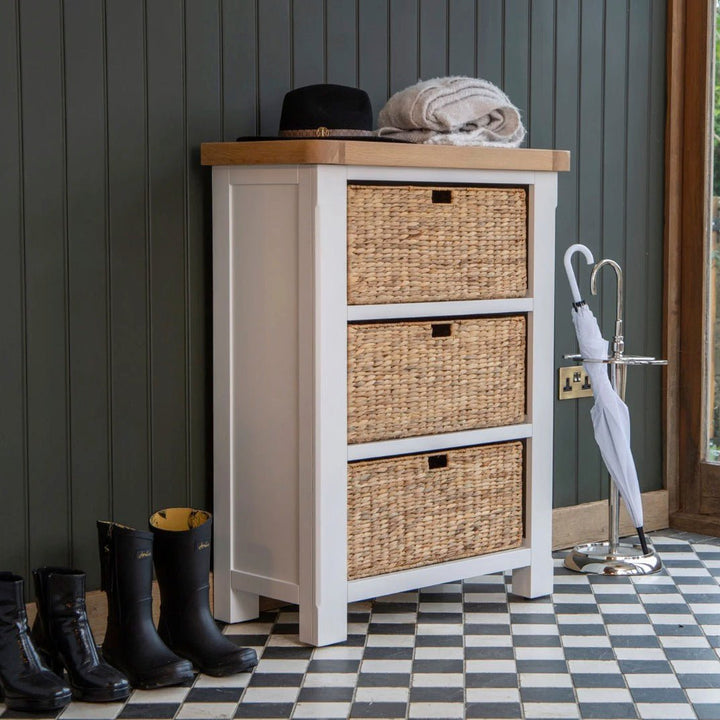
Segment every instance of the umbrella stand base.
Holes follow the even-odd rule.
[[[614,552],[610,554],[610,545],[607,541],[577,545],[566,555],[564,563],[565,567],[571,570],[588,574],[623,576],[646,575],[656,573],[662,569],[662,563],[658,555],[652,550],[644,555],[640,545],[618,544]]]

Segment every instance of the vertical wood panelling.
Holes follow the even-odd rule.
[[[527,122],[529,102],[529,76],[530,0],[505,0],[504,47],[503,72],[503,81],[501,86],[520,111],[523,121]]]
[[[144,4],[141,0],[107,0],[107,74],[108,212],[110,267],[111,387],[112,517],[121,523],[144,528],[150,511],[149,362],[148,287],[146,87],[145,68],[145,27]]]
[[[652,0],[631,0],[628,21],[628,109],[626,163],[627,185],[625,256],[623,265],[627,281],[625,285],[625,331],[627,352],[639,351],[638,344],[644,343],[645,329],[649,308],[647,269],[648,252],[647,217],[647,189],[649,181],[649,158],[647,116],[649,105],[650,46],[649,35]],[[635,372],[629,369],[626,400],[631,412],[641,418],[646,412],[646,382],[648,373]],[[643,433],[633,433],[632,446],[642,490],[646,490],[652,487],[657,479],[648,477],[648,463]]]
[[[530,86],[530,102],[526,124],[528,133],[526,142],[528,146],[539,147],[553,147],[554,107],[554,95],[555,51],[554,42],[548,42],[548,38],[554,37],[555,0],[533,0],[531,5],[530,56],[531,79]]]
[[[447,0],[420,0],[420,78],[424,80],[443,76],[448,74],[448,7]]]
[[[580,8],[581,17],[580,56],[579,132],[578,160],[581,169],[578,178],[578,240],[590,248],[597,260],[602,257],[601,249],[602,227],[601,221],[602,199],[602,146],[597,139],[602,137],[603,49],[603,34],[597,30],[603,26],[603,3],[583,1]],[[579,401],[578,428],[578,456],[582,460],[577,475],[583,479],[578,488],[578,502],[589,502],[603,496],[607,481],[595,442],[589,410],[593,400],[588,399]]]
[[[529,131],[526,146],[570,149],[573,171],[560,175],[557,221],[555,358],[576,348],[561,257],[568,244],[579,240],[626,266],[627,350],[659,355],[661,323],[665,0],[89,0],[0,3],[0,219],[0,317],[4,340],[0,354],[0,473],[3,499],[0,518],[9,566],[26,574],[33,564],[72,562],[89,570],[91,586],[97,582],[94,520],[102,516],[143,528],[152,509],[173,503],[207,507],[211,496],[210,173],[199,165],[199,145],[203,140],[276,133],[284,94],[292,87],[321,82],[359,85],[369,93],[376,116],[390,94],[422,79],[449,74],[476,74],[500,85],[520,108]],[[608,491],[585,402],[555,402],[555,506],[599,499]],[[633,440],[644,490],[661,486],[660,373],[631,371],[628,396],[633,420]],[[600,298],[589,298],[608,333],[612,331],[615,280],[604,273]],[[581,287],[588,294],[589,271],[579,267]]]
[[[666,13],[664,4],[652,3],[650,31],[651,45],[651,64],[649,80],[650,100],[648,123],[649,181],[647,191],[647,233],[648,241],[647,282],[648,310],[642,348],[648,355],[663,357],[662,345],[663,251],[664,170],[665,110],[666,104],[665,81],[665,44],[662,40],[666,33]],[[648,418],[647,427],[644,433],[645,453],[644,483],[646,487],[655,487],[663,476],[663,454],[657,450],[663,439],[661,434],[663,401],[662,392],[662,377],[660,369],[656,368],[644,378],[646,393],[646,409],[641,418]]]
[[[294,86],[298,87],[325,82],[325,33],[324,0],[294,0],[293,5],[292,21]]]
[[[477,51],[478,55],[477,70],[478,76],[486,79],[502,88],[503,82],[503,51],[504,43],[502,43],[504,20],[503,0],[478,0],[477,21]]]
[[[359,5],[359,86],[366,90],[371,100],[375,122],[379,111],[386,101],[390,93],[389,68],[389,0],[363,0]]]
[[[626,189],[625,164],[627,143],[626,125],[627,121],[627,1],[605,3],[604,63],[603,152],[602,225],[603,229],[602,256],[613,259],[622,264],[624,260]],[[616,298],[614,277],[610,277],[610,271],[603,270],[599,287],[601,292],[600,313],[602,326],[610,329],[615,317]]]
[[[71,544],[72,502],[69,484],[68,415],[67,259],[66,248],[65,143],[62,15],[60,5],[25,1],[20,7],[21,69],[23,128],[24,136],[33,140],[23,144],[27,355],[26,361],[29,494],[28,502],[31,521],[29,559],[33,567],[43,564],[66,564],[70,558]]]
[[[419,73],[418,23],[419,19],[418,0],[390,0],[390,90],[391,94],[417,82]]]
[[[223,126],[222,131],[222,140],[233,141],[240,136],[251,136],[259,133],[257,22],[257,0],[222,0],[222,10],[220,30],[221,42]]]
[[[74,563],[88,570],[88,580],[92,585],[99,581],[99,569],[94,541],[96,530],[88,518],[106,518],[110,511],[110,483],[108,401],[108,311],[106,207],[106,134],[103,6],[92,0],[64,3],[66,103],[68,283],[69,358],[70,364],[70,434],[73,519],[72,531]]]
[[[665,55],[666,11],[665,4],[651,3],[650,39],[651,45],[651,65],[648,81],[650,96],[648,119],[649,181],[647,196],[647,204],[649,252],[647,269],[648,287],[648,298],[662,298],[663,268],[662,237],[663,233],[663,207],[665,120],[664,114],[666,103],[665,78]],[[649,309],[643,341],[645,350],[648,354],[660,357],[662,352],[662,311],[656,304]],[[661,385],[659,371],[648,377],[649,386],[648,399],[654,406],[648,408],[648,417],[660,418]],[[652,434],[648,433],[647,437],[651,438]]]
[[[0,2],[0,99],[0,155],[3,159],[0,166],[0,325],[3,329],[3,341],[0,345],[0,394],[3,410],[0,414],[0,494],[4,500],[0,504],[0,521],[4,566],[17,573],[26,573],[28,562],[27,534],[28,496],[25,447],[25,393],[24,266],[22,172],[22,133],[20,107],[19,56],[17,4]]]
[[[257,5],[258,17],[258,38],[259,126],[259,132],[263,135],[277,135],[281,107],[284,94],[293,85],[290,46],[290,0],[263,0]]]
[[[555,35],[556,69],[555,78],[555,147],[571,150],[571,172],[560,174],[558,178],[558,209],[556,223],[556,256],[555,351],[559,366],[564,364],[561,360],[563,353],[572,352],[578,347],[570,316],[571,297],[567,285],[563,263],[563,253],[569,245],[579,241],[578,234],[578,182],[582,161],[578,154],[579,94],[580,88],[579,63],[580,47],[579,4],[574,0],[557,0]],[[555,477],[563,480],[554,483],[554,506],[572,505],[578,503],[578,488],[582,463],[578,463],[577,430],[579,407],[583,402],[562,401],[555,404],[554,464]],[[589,274],[583,261],[578,276],[580,286],[587,292]],[[576,258],[575,265],[577,272],[578,262]]]
[[[208,137],[219,136],[222,121],[221,114],[222,88],[220,70],[221,47],[220,38],[220,6],[214,2],[191,2],[186,4],[185,30],[186,46],[186,111],[185,175],[188,179],[186,211],[187,215],[187,251],[185,259],[187,278],[186,325],[186,354],[188,406],[187,410],[190,487],[189,502],[194,507],[209,507],[211,475],[211,401],[212,393],[211,370],[211,319],[209,302],[212,278],[211,273],[212,261],[210,244],[207,240],[212,236],[211,215],[211,176],[199,170],[199,145]]]
[[[326,67],[327,83],[355,86],[358,82],[357,71],[357,3],[361,0],[326,0],[326,11],[327,15],[326,26],[326,44],[327,48]]]
[[[184,313],[177,310],[186,306],[185,188],[184,41],[184,16],[182,0],[154,0],[146,4],[147,50],[147,95],[150,239],[150,301],[152,483],[151,506],[183,505],[189,487],[186,434],[186,343]]]
[[[450,75],[461,75],[474,76],[476,72],[476,48],[475,39],[476,17],[476,5],[475,0],[449,0],[449,39],[448,64]]]

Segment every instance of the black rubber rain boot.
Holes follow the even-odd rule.
[[[9,709],[27,712],[59,711],[71,701],[71,692],[61,679],[44,666],[32,642],[28,629],[23,593],[23,578],[8,572],[0,572],[0,702],[4,702]]]
[[[88,620],[85,601],[85,572],[64,568],[45,567],[33,571],[38,612],[31,633],[33,641],[41,656],[52,670],[61,676],[67,670],[73,697],[78,700],[90,702],[106,702],[124,700],[129,696],[130,688],[128,681],[121,673],[100,657]]]
[[[101,562],[101,587],[108,595],[108,618],[106,634],[102,647],[102,655],[110,664],[123,672],[134,688],[147,689],[180,684],[193,677],[192,664],[172,652],[159,637],[152,620],[152,565],[153,535],[114,523],[97,521]]]
[[[211,552],[212,520],[210,513],[188,508],[171,508],[155,513],[150,519],[150,526],[154,536],[155,567],[161,596],[161,607],[158,632],[167,645],[180,656],[187,658],[204,674],[222,676],[248,671],[258,663],[254,649],[239,647],[223,635],[214,621],[209,609],[209,576]]]

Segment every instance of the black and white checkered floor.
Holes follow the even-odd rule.
[[[661,574],[630,579],[578,575],[562,568],[563,553],[556,553],[554,595],[529,602],[507,592],[510,575],[493,575],[354,604],[349,607],[349,640],[342,645],[316,649],[298,643],[295,607],[263,615],[258,621],[225,628],[240,645],[255,647],[261,660],[254,673],[225,678],[197,677],[191,686],[134,692],[126,704],[97,705],[73,703],[61,713],[62,720],[133,718],[190,720],[204,718],[443,718],[565,718],[720,719],[720,539],[663,531],[652,538],[665,566]],[[29,716],[7,711],[0,705],[0,718]]]

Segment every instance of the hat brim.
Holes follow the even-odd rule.
[[[272,136],[243,136],[236,138],[236,142],[249,142],[272,141],[323,140],[373,142],[386,142],[412,144],[411,141],[391,138],[382,136],[338,136],[316,137],[294,137]]]

